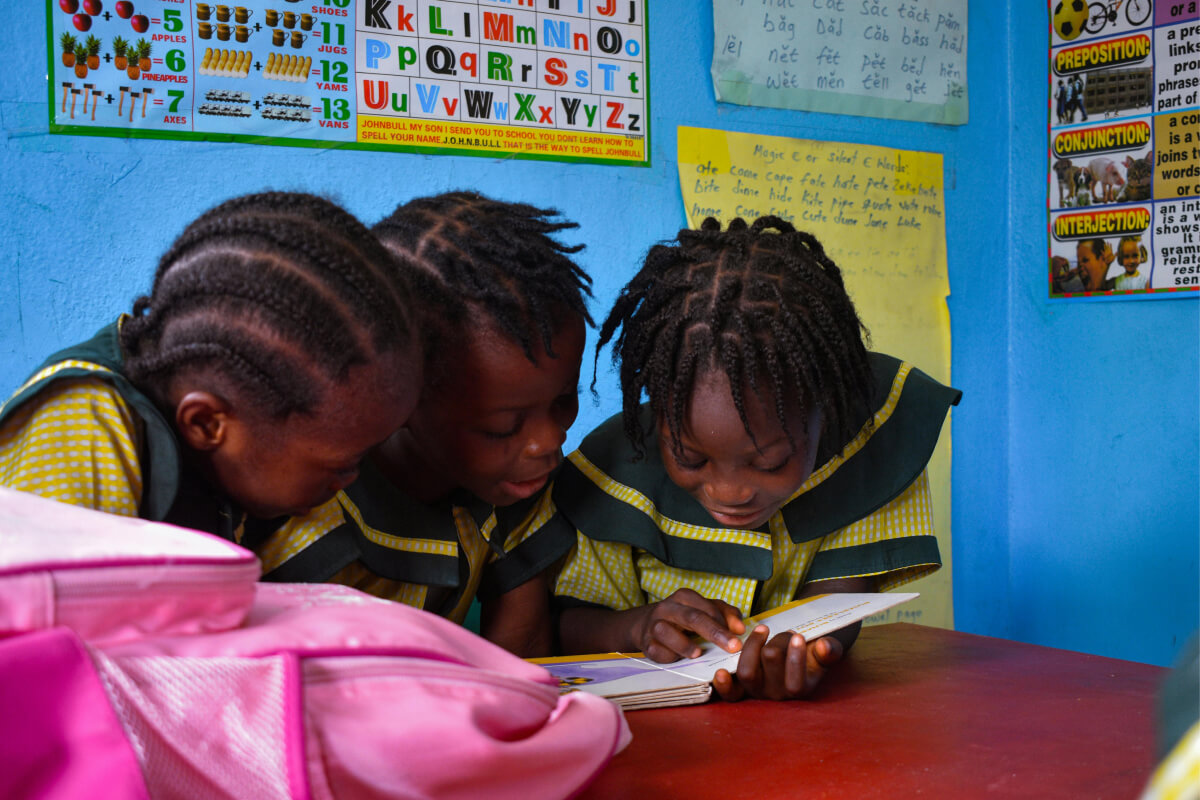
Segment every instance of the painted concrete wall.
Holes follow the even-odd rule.
[[[685,223],[674,164],[676,125],[935,150],[944,154],[954,381],[966,394],[954,417],[953,502],[956,624],[959,629],[1165,665],[1197,624],[1200,457],[1198,450],[1198,309],[1195,300],[1053,307],[1043,302],[1046,38],[1040,16],[1026,3],[970,3],[970,125],[954,127],[716,105],[708,72],[712,43],[711,4],[705,0],[650,2],[652,165],[649,169],[275,147],[48,136],[44,5],[32,0],[11,4],[0,37],[10,70],[0,82],[0,195],[4,210],[0,255],[0,394],[7,395],[48,352],[89,335],[147,290],[156,258],[192,217],[228,196],[270,188],[328,192],[369,224],[408,197],[461,187],[558,208],[581,225],[574,240],[588,243],[580,261],[596,280],[595,316],[602,316],[651,243],[671,236]],[[619,408],[613,377],[602,364],[596,406],[586,396],[569,444]]]
[[[1195,299],[1049,306],[1042,299],[1042,285],[1031,276],[1045,267],[1046,118],[1043,109],[1048,78],[1045,28],[1015,1],[1009,39],[1009,239],[991,242],[987,250],[998,254],[979,265],[1009,270],[1009,309],[1006,330],[1009,405],[1006,431],[1010,480],[1006,502],[1007,572],[998,567],[989,576],[1009,586],[1009,603],[998,635],[1130,659],[1164,664],[1198,626],[1200,538],[1200,440],[1197,418],[1200,407],[1200,309]],[[985,586],[959,593],[960,626],[982,626],[989,615]],[[956,576],[956,586],[965,588],[972,579],[965,571]],[[971,499],[957,495],[959,508]]]

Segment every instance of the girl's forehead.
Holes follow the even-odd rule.
[[[775,391],[770,381],[764,378],[751,385],[749,381],[743,381],[735,397],[729,377],[722,369],[709,369],[697,374],[684,416],[685,428],[711,428],[716,420],[733,420],[741,427],[743,414],[755,439],[783,433],[786,424],[787,431],[802,430],[805,422],[811,414],[812,403],[804,402],[799,393],[783,397],[782,409],[784,420],[780,419],[780,404],[776,402]]]

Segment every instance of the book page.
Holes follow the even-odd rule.
[[[736,670],[739,654],[727,652],[708,642],[703,642],[701,656],[665,664],[650,661],[640,653],[617,653],[532,659],[543,666],[558,679],[561,692],[582,691],[618,700],[625,706],[632,704],[645,706],[701,702],[709,696],[711,679],[718,669]],[[746,620],[747,632],[741,637],[743,642],[758,623],[767,625],[772,634],[788,630],[800,633],[810,642],[862,619],[918,597],[918,593],[850,593],[822,595],[801,599]],[[666,702],[667,693],[690,687],[695,691],[682,694],[685,699],[672,703]],[[631,698],[644,697],[642,703]],[[657,700],[644,698],[651,695]]]

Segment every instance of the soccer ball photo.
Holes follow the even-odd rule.
[[[1062,0],[1054,6],[1052,18],[1053,29],[1062,40],[1069,41],[1075,39],[1084,31],[1084,27],[1088,14],[1088,6],[1086,0]]]

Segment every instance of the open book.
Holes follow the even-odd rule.
[[[606,697],[626,710],[693,704],[708,701],[712,691],[711,680],[718,669],[736,670],[740,653],[729,653],[708,642],[701,642],[702,652],[698,657],[662,664],[648,660],[640,653],[617,653],[532,659],[546,668],[557,678],[563,692],[582,691]],[[820,595],[795,601],[747,619],[745,639],[758,623],[766,625],[773,635],[788,630],[802,634],[809,642],[886,609],[917,597],[918,593],[845,593]]]

